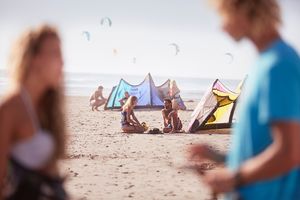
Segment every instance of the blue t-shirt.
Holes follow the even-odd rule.
[[[276,121],[296,121],[300,122],[300,58],[293,48],[280,39],[271,45],[268,49],[261,53],[257,62],[249,76],[244,89],[242,93],[240,106],[238,112],[238,122],[234,129],[232,139],[232,145],[227,158],[227,166],[234,171],[245,161],[263,152],[272,143],[271,122]],[[270,180],[262,181],[242,187],[238,192],[242,199],[248,200],[264,200],[268,199],[273,200],[287,200],[300,199],[300,168],[296,168],[288,173]]]

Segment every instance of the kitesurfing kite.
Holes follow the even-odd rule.
[[[84,36],[88,42],[89,40],[90,42],[91,37],[90,33],[88,31],[84,31],[83,30],[82,35],[84,35]]]
[[[233,62],[234,58],[232,54],[230,53],[225,53],[225,55],[227,58],[229,64],[231,64]]]
[[[180,49],[179,46],[175,43],[172,43],[168,45],[175,47],[174,48],[175,52],[175,56],[178,55],[179,51],[180,53]]]
[[[102,18],[100,23],[101,23],[102,26],[107,26],[111,27],[112,25],[112,21],[109,17],[106,17]]]

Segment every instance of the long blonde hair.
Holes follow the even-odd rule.
[[[28,76],[31,70],[31,64],[32,60],[39,52],[44,41],[49,38],[56,38],[60,41],[59,35],[56,29],[50,26],[46,25],[41,26],[27,31],[19,38],[12,50],[9,65],[11,69],[11,75],[12,83],[15,88],[21,88]],[[38,107],[38,116],[40,120],[41,127],[46,130],[48,130],[53,137],[56,143],[56,146],[54,155],[53,160],[56,161],[64,156],[65,152],[65,124],[63,100],[63,90],[62,86],[57,89],[48,89],[43,96],[40,101]]]
[[[212,3],[218,8],[220,12],[229,13],[234,13],[238,11],[243,13],[249,19],[253,26],[252,29],[252,33],[255,35],[259,35],[263,33],[267,28],[274,28],[278,29],[281,24],[281,15],[279,6],[277,0],[211,0]]]
[[[138,100],[136,96],[130,96],[126,102],[123,106],[123,110],[131,109],[131,111],[134,107],[134,101],[137,101]]]

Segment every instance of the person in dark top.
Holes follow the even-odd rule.
[[[130,95],[127,91],[124,93],[124,97],[121,99],[119,101],[121,105],[121,109],[123,106],[126,102],[130,96]]]

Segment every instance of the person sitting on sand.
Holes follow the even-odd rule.
[[[176,101],[175,100],[171,101],[170,99],[164,99],[164,109],[162,109],[162,114],[164,122],[164,126],[163,131],[165,133],[173,133],[180,132],[180,131],[182,128],[182,124],[180,119],[178,116],[178,105]]]
[[[123,132],[128,133],[142,133],[145,131],[143,126],[140,123],[136,117],[133,111],[134,107],[137,105],[137,100],[138,100],[136,96],[130,96],[124,105],[122,109],[121,115],[122,115],[121,123],[122,127],[121,127]]]
[[[130,94],[126,91],[125,90],[124,97],[123,98],[119,100],[119,101],[121,105],[121,109],[123,106],[126,102],[130,96]]]
[[[107,100],[107,99],[103,97],[103,86],[99,86],[97,90],[91,95],[90,100],[90,105],[92,106],[92,110],[93,112],[95,108],[98,112],[99,111],[98,108],[99,107],[105,104]]]

